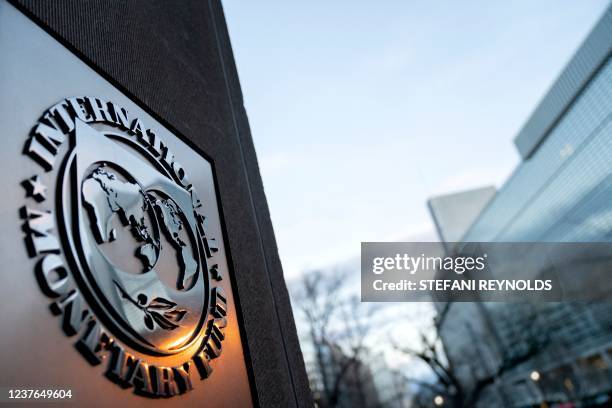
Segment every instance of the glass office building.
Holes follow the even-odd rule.
[[[463,241],[543,241],[547,242],[612,241],[612,60],[607,59],[596,74],[532,155],[523,161],[464,236]]]
[[[463,242],[612,242],[612,5],[606,12],[533,113],[515,140],[523,160],[507,181],[487,204],[462,237]],[[612,302],[564,302],[559,303],[525,304],[488,303],[478,304],[452,303],[440,308],[438,328],[448,356],[468,389],[509,361],[515,361],[514,365],[502,370],[482,395],[479,406],[538,406],[542,404],[571,403],[577,406],[609,406],[612,393]],[[484,368],[473,356],[489,355]],[[470,341],[458,341],[461,332],[471,335]]]

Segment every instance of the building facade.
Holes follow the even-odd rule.
[[[612,7],[608,9],[558,78],[515,139],[522,161],[507,181],[487,204],[460,239],[464,242],[612,242],[612,236],[612,107]],[[490,303],[479,304],[457,303],[441,305],[438,319],[439,331],[449,358],[468,389],[492,374],[496,378],[481,397],[481,406],[506,406],[519,407],[570,402],[578,406],[601,406],[612,391],[612,304],[603,302],[565,302],[559,303],[525,304]],[[474,360],[475,355],[485,356],[484,361]],[[432,216],[439,221],[440,215],[432,211]]]

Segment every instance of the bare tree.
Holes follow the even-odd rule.
[[[494,369],[483,376],[474,376],[470,384],[466,384],[458,377],[454,366],[444,353],[441,338],[434,322],[431,327],[421,332],[421,348],[415,349],[401,345],[395,340],[391,338],[391,343],[396,350],[419,360],[426,364],[434,374],[436,379],[433,383],[407,377],[407,380],[427,390],[427,395],[440,395],[447,401],[447,405],[458,408],[475,406],[485,389],[502,377],[507,371],[532,358],[542,350],[549,342],[547,337],[538,332],[535,324],[525,330],[523,339],[525,346],[517,352],[510,352],[506,349],[502,350],[501,359]],[[474,338],[476,344],[480,339]]]
[[[358,298],[350,296],[346,289],[347,273],[340,271],[326,271],[316,270],[304,274],[294,297],[297,308],[302,315],[309,339],[313,347],[314,357],[317,374],[320,376],[319,389],[315,389],[315,398],[320,407],[338,407],[342,400],[352,397],[346,394],[352,393],[354,401],[355,406],[369,406],[376,405],[372,400],[372,396],[375,391],[371,389],[372,378],[365,361],[368,353],[367,338],[372,327],[371,320],[375,309],[360,302]]]
[[[455,374],[454,368],[443,353],[440,338],[436,330],[432,328],[427,330],[422,330],[420,334],[421,342],[421,348],[415,349],[400,345],[394,338],[390,340],[392,345],[396,350],[419,360],[428,366],[435,376],[435,382],[429,382],[407,377],[407,380],[415,384],[421,388],[427,389],[427,394],[440,395],[457,407],[462,407],[465,397],[462,385]],[[435,336],[428,335],[428,332],[433,332]]]
[[[330,323],[339,308],[338,294],[342,286],[342,275],[338,274],[324,278],[322,271],[316,270],[303,275],[295,297],[298,309],[301,313],[308,331],[308,335],[312,345],[318,374],[321,378],[320,384],[323,390],[316,390],[323,394],[315,397],[320,405],[326,403],[320,399],[328,400],[331,393],[331,374],[327,368],[325,348],[329,337]]]

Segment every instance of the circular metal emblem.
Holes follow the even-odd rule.
[[[50,176],[36,174],[22,183],[31,202],[22,208],[29,256],[38,258],[36,277],[44,293],[53,299],[51,310],[62,318],[62,329],[70,336],[78,335],[77,348],[91,364],[98,364],[107,359],[106,375],[123,386],[133,386],[137,394],[168,397],[191,390],[195,379],[206,379],[212,372],[211,360],[220,356],[227,315],[226,296],[217,284],[222,278],[214,257],[218,249],[215,238],[208,236],[206,206],[200,201],[195,187],[169,146],[140,120],[115,103],[92,97],[73,97],[60,102],[45,112],[36,124],[23,152],[38,163]],[[54,180],[54,200],[46,200],[49,187],[44,180]]]

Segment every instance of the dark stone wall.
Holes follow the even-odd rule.
[[[184,0],[176,1],[128,0],[68,0],[60,1],[12,0],[11,2],[162,123],[208,154],[214,163],[234,278],[234,286],[241,322],[244,347],[256,404],[267,407],[313,406],[267,205],[222,8],[220,1]]]

